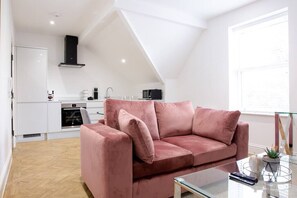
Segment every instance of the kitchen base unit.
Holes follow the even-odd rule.
[[[33,134],[46,133],[47,131],[47,102],[18,102],[16,105],[16,125],[15,134],[18,135],[28,135]]]
[[[99,101],[93,100],[95,101],[88,101],[87,104],[86,108],[90,118],[92,124],[95,123],[97,123],[100,119],[104,119],[104,101],[98,100]]]

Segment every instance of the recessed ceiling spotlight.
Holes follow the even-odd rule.
[[[61,14],[57,12],[53,12],[49,13],[49,19],[52,19],[49,21],[50,25],[55,25],[55,20],[58,20],[59,17],[61,17]]]
[[[121,59],[122,64],[123,63],[126,63],[126,59]]]

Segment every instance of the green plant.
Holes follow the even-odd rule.
[[[279,153],[273,149],[274,148],[268,149],[266,146],[265,152],[266,152],[268,157],[274,159],[279,157]]]

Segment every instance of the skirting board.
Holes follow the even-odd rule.
[[[28,137],[24,138],[22,135],[16,136],[16,142],[25,142],[38,141],[42,141],[55,139],[72,138],[76,137],[80,137],[80,132],[79,128],[77,129],[71,129],[63,130],[59,132],[55,132],[45,133],[40,134],[40,136],[34,137]]]
[[[71,131],[61,132],[47,133],[47,140],[57,139],[68,138],[80,137],[80,131],[78,130],[75,130]]]
[[[11,153],[9,158],[6,161],[2,170],[1,169],[0,178],[0,195],[1,195],[0,197],[3,197],[4,195],[4,193],[7,182],[10,170],[12,162],[12,153]]]

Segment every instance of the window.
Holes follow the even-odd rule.
[[[247,112],[265,112],[288,111],[289,107],[289,78],[288,55],[288,18],[287,11],[282,11],[268,17],[262,18],[243,25],[236,26],[229,29],[229,65],[230,76],[229,80],[230,88],[230,108],[238,108],[242,111]]]

